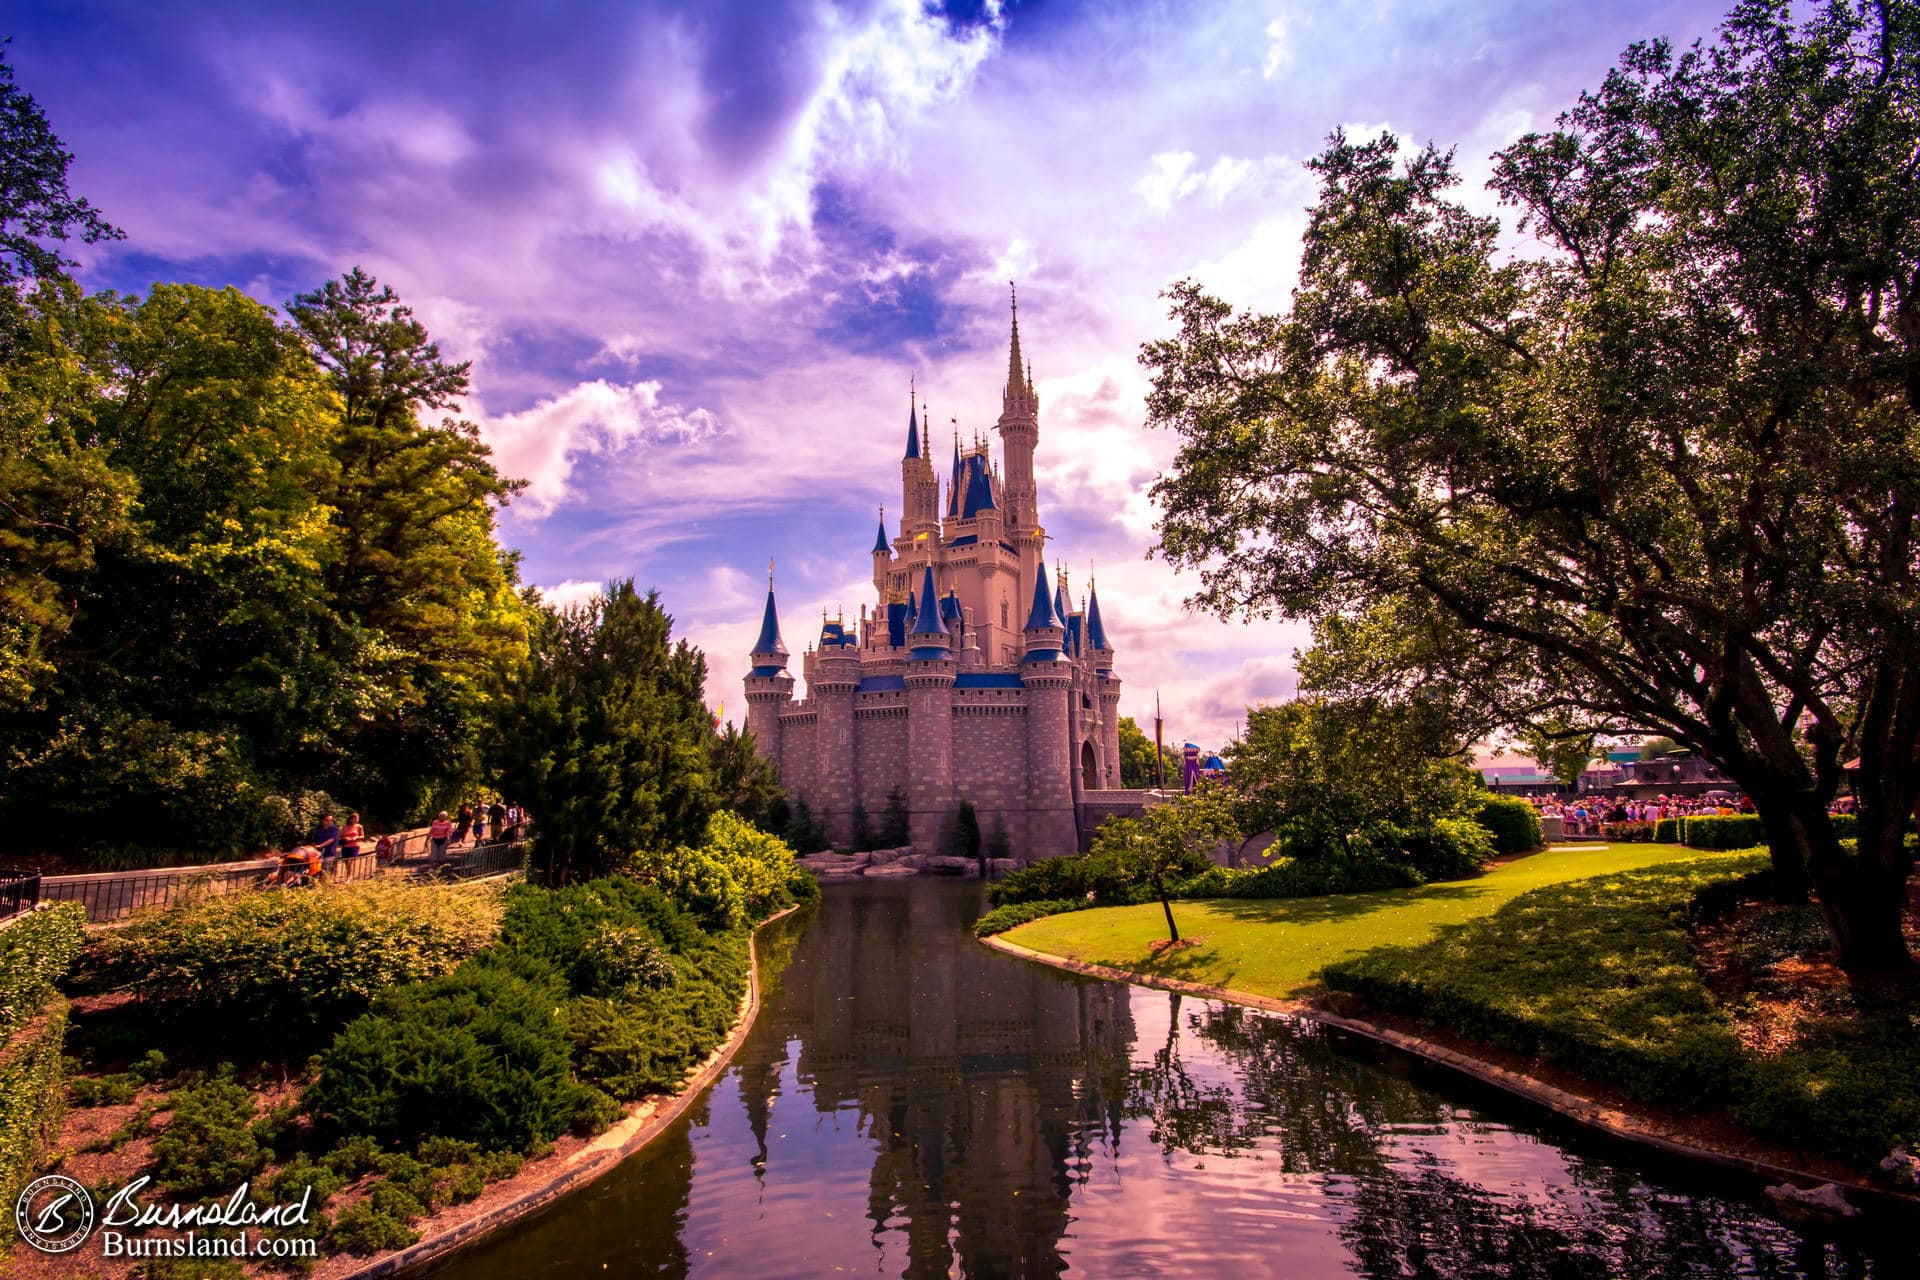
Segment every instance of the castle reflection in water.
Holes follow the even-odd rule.
[[[1057,1275],[1064,1266],[1056,1250],[1067,1229],[1071,1190],[1102,1144],[1110,1151],[1119,1138],[1134,1031],[1129,988],[1111,983],[1075,980],[1033,965],[1017,964],[982,946],[955,949],[952,937],[978,909],[970,894],[867,884],[854,891],[828,891],[802,944],[806,957],[789,968],[762,1016],[776,1041],[798,1048],[797,1073],[821,1113],[855,1108],[862,1131],[876,1149],[866,1211],[875,1231],[904,1233],[913,1274],[945,1274],[956,1260],[965,1274],[983,1276]],[[767,1059],[741,1068],[742,1094],[761,1147],[782,1062]]]

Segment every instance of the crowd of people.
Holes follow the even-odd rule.
[[[310,840],[281,855],[278,867],[267,878],[268,885],[294,886],[311,884],[334,874],[344,864],[370,855],[377,865],[395,861],[403,853],[400,840],[391,832],[370,838],[358,813],[350,813],[344,826],[331,813],[323,814]],[[456,820],[442,809],[427,828],[428,865],[437,866],[456,860],[462,847],[469,850],[490,843],[509,843],[521,839],[529,818],[522,806],[496,798],[493,802],[461,805]]]
[[[1621,799],[1595,796],[1529,796],[1543,817],[1561,817],[1567,834],[1600,835],[1602,824],[1621,822],[1656,822],[1664,819],[1711,815],[1749,814],[1755,811],[1750,798],[1725,794],[1656,796],[1645,799]]]

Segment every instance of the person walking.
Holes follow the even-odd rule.
[[[474,809],[473,834],[473,843],[476,847],[485,843],[488,833],[488,810],[485,804],[481,803],[476,805]]]
[[[331,813],[322,816],[319,827],[310,843],[318,850],[324,868],[330,869],[338,859],[340,850],[341,829]]]
[[[351,813],[347,822],[340,832],[341,857],[350,860],[359,858],[366,834],[359,813]]]
[[[452,838],[454,845],[467,841],[473,822],[473,808],[469,805],[462,805],[459,811],[459,817],[457,826]]]
[[[503,843],[507,841],[508,837],[507,825],[509,810],[502,800],[496,799],[490,807],[489,815],[496,842]]]
[[[454,830],[453,823],[449,820],[447,811],[438,811],[436,818],[429,826],[429,835],[430,863],[436,864],[445,860],[450,840]]]

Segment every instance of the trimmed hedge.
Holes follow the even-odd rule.
[[[55,986],[80,950],[84,929],[84,909],[74,902],[39,909],[0,928],[0,1203],[10,1206],[40,1157],[44,1142],[56,1127],[65,1103],[65,1073],[62,1053],[67,1022],[67,1003],[55,994]],[[13,1231],[11,1212],[0,1227],[0,1243],[11,1238]]]
[[[1047,899],[1007,904],[997,907],[981,916],[974,924],[973,931],[976,937],[988,937],[1046,916],[1085,909],[1095,905],[1084,898]]]
[[[1484,799],[1478,812],[1473,815],[1475,821],[1492,835],[1495,850],[1502,856],[1524,853],[1539,847],[1543,842],[1538,812],[1531,802],[1517,797],[1489,796]]]
[[[1757,815],[1708,815],[1690,816],[1680,820],[1681,842],[1688,847],[1705,850],[1724,850],[1743,849],[1765,844],[1767,839],[1763,825]]]
[[[1418,886],[1426,882],[1421,875],[1406,863],[1382,858],[1337,856],[1316,858],[1279,858],[1266,867],[1231,869],[1216,867],[1179,885],[1180,898],[1289,899]]]
[[[1652,843],[1681,844],[1681,820],[1674,818],[1664,818],[1655,820]]]

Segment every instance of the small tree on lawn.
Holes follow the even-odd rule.
[[[1239,831],[1226,790],[1215,787],[1203,787],[1194,793],[1147,810],[1142,818],[1108,820],[1095,835],[1092,856],[1116,856],[1129,866],[1130,878],[1147,882],[1162,906],[1169,932],[1169,943],[1178,944],[1181,940],[1170,906],[1169,883],[1176,877],[1195,873],[1207,867],[1209,852],[1224,842],[1239,840]]]

